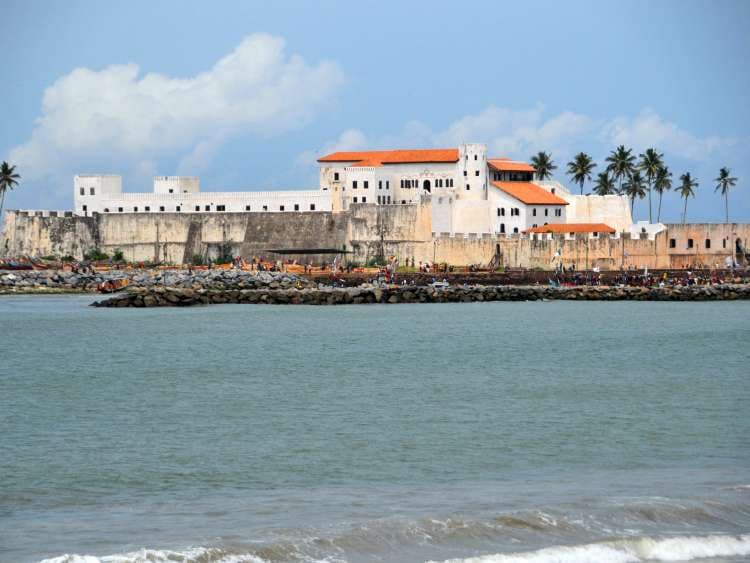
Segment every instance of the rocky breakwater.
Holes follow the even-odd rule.
[[[75,273],[68,271],[44,270],[0,271],[0,294],[21,293],[29,294],[94,292],[104,282],[127,279],[130,287],[147,289],[167,287],[200,290],[209,289],[214,290],[264,288],[283,289],[294,287],[318,286],[291,274],[264,272],[248,272],[240,270],[183,270],[133,269],[131,270],[111,270],[104,272]]]
[[[428,303],[506,301],[572,300],[583,301],[615,301],[622,300],[645,301],[709,301],[750,299],[750,285],[732,285],[656,287],[652,288],[600,286],[587,286],[555,288],[544,286],[454,286],[446,288],[436,288],[429,286],[412,286],[337,288],[318,286],[309,283],[285,283],[275,280],[269,283],[261,282],[260,286],[247,287],[231,286],[223,288],[150,287],[132,288],[113,297],[93,304],[100,307],[127,307],[186,306],[208,304],[306,304],[310,305]]]

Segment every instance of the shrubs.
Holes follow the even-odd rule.
[[[118,248],[118,249],[115,250],[113,254],[112,259],[114,262],[124,262],[124,255],[122,250]]]
[[[98,248],[94,248],[86,252],[83,256],[85,260],[90,261],[103,261],[109,259],[109,255],[102,251]]]
[[[201,266],[206,265],[205,262],[204,257],[200,254],[194,254],[192,257],[191,261],[192,265],[197,266]]]

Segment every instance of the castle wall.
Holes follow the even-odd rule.
[[[432,212],[426,195],[420,204],[383,206],[354,204],[346,212],[271,213],[221,213],[97,214],[92,217],[66,216],[61,212],[7,212],[0,242],[0,256],[71,255],[80,259],[86,251],[96,248],[111,253],[120,248],[128,260],[188,263],[195,254],[215,258],[222,250],[249,258],[262,256],[318,262],[333,260],[333,255],[273,254],[271,250],[312,249],[346,249],[346,260],[363,263],[377,257],[395,255],[403,262],[445,262],[455,265],[487,265],[492,261],[506,267],[552,269],[560,263],[567,267],[612,269],[627,268],[678,268],[699,266],[724,267],[733,256],[741,263],[750,242],[750,224],[669,224],[659,233],[630,233],[596,237],[590,234],[538,235],[534,236],[433,232]]]

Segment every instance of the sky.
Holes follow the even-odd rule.
[[[17,165],[23,183],[6,197],[6,208],[71,209],[74,173],[122,174],[125,191],[150,191],[153,175],[199,175],[203,191],[317,188],[316,158],[334,150],[449,147],[465,142],[486,143],[490,155],[526,160],[541,149],[550,153],[558,166],[554,177],[574,189],[565,173],[566,163],[579,151],[590,153],[602,171],[607,154],[621,143],[639,153],[652,146],[664,154],[677,186],[680,175],[688,171],[700,182],[695,198],[688,201],[689,221],[722,221],[725,203],[714,191],[719,168],[727,165],[739,182],[730,194],[730,220],[750,222],[750,2],[743,0],[481,2],[401,1],[353,2],[139,1],[129,2],[2,0],[6,24],[0,38],[0,58],[7,82],[2,90],[3,126],[0,130],[0,158]],[[683,203],[675,192],[664,196],[662,221],[679,221]],[[649,217],[645,201],[636,203],[636,220]]]

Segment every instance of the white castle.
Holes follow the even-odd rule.
[[[336,152],[319,158],[320,184],[318,190],[302,190],[230,192],[201,192],[198,177],[160,176],[154,178],[153,193],[128,193],[122,191],[122,178],[115,175],[78,175],[74,177],[75,214],[84,216],[99,213],[264,213],[341,212],[360,205],[384,206],[430,204],[433,233],[514,234],[528,232],[611,232],[631,229],[632,220],[626,196],[576,196],[559,182],[537,180],[530,164],[500,157],[488,159],[486,146],[479,144],[462,144],[458,148],[345,152]]]

